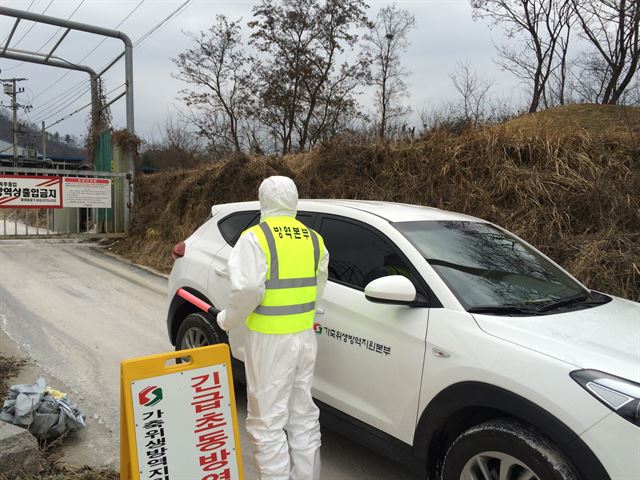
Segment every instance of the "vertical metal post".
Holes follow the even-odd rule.
[[[128,132],[133,135],[135,134],[134,125],[133,71],[133,47],[128,37],[124,40],[125,46],[125,60],[126,94],[126,106],[127,128]],[[123,206],[124,230],[126,231],[129,223],[130,209],[133,205],[133,191],[134,185],[133,181],[135,177],[135,169],[133,153],[129,151],[128,156],[128,168],[131,180],[123,184]]]
[[[18,210],[16,209],[14,209],[14,235],[17,236],[18,214]]]
[[[45,123],[46,122],[42,121],[42,158],[43,162],[46,162],[46,134]]]
[[[114,233],[118,233],[118,225],[119,209],[118,211],[119,203],[119,199],[118,177],[114,177],[113,179],[114,191],[115,195],[114,196],[114,208],[112,209],[113,213],[113,224],[114,222],[113,229]]]
[[[13,113],[13,150],[14,166],[17,166],[18,159],[17,148],[18,139],[17,116],[17,80],[12,78],[12,101],[11,106]]]
[[[27,236],[29,232],[28,227],[29,229],[29,209],[25,209],[25,233]]]
[[[134,112],[133,69],[133,46],[130,39],[127,37],[122,39],[125,44],[125,70],[126,92],[126,117],[127,129],[129,133],[133,134],[135,133],[134,124]],[[130,170],[133,171],[133,158],[131,155],[129,166]]]
[[[35,215],[36,221],[36,236],[40,235],[39,234],[39,209],[36,209]]]

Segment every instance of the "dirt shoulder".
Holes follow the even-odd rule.
[[[100,441],[96,442],[96,437],[104,436],[102,426],[87,418],[88,427],[65,438],[56,444],[48,447],[45,452],[45,467],[41,475],[25,477],[18,479],[10,479],[0,475],[0,480],[116,480],[120,478],[113,465],[93,465],[90,459],[98,457],[93,454]],[[34,383],[37,378],[42,377],[46,379],[48,384],[57,389],[65,392],[69,391],[63,383],[46,373],[42,367],[28,358],[15,342],[0,328],[0,398],[4,399],[11,384]],[[83,404],[79,401],[81,410]]]

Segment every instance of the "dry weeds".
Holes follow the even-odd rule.
[[[4,399],[8,393],[9,381],[17,375],[22,367],[26,363],[25,360],[14,357],[5,357],[0,355],[0,400]]]
[[[97,470],[86,467],[79,469],[71,469],[53,464],[49,464],[40,474],[36,475],[23,476],[10,479],[3,475],[0,475],[0,480],[118,480],[120,477],[118,473],[110,470]]]
[[[39,475],[35,475],[9,478],[0,473],[0,480],[118,480],[119,476],[116,472],[105,470],[98,470],[87,467],[76,469],[71,469],[58,464],[55,460],[53,455],[45,451],[44,456],[43,470]],[[25,364],[24,360],[13,357],[5,357],[0,355],[0,399],[4,399],[8,392],[9,382],[13,378],[19,373],[21,367]]]
[[[307,154],[297,167],[292,159],[234,157],[223,163],[198,169],[139,177],[136,185],[138,200],[130,237],[117,245],[116,250],[137,262],[168,271],[173,263],[170,254],[173,245],[186,237],[203,222],[213,204],[257,199],[257,187],[262,179],[273,174],[289,175],[295,179],[302,198],[339,198],[384,200],[432,206],[480,217],[505,227],[539,248],[592,288],[640,301],[640,144],[637,140],[635,126],[640,125],[638,109],[632,110],[633,121],[625,131],[619,121],[614,128],[607,128],[612,109],[591,106],[589,110],[596,118],[568,123],[566,112],[550,111],[549,115],[563,120],[517,119],[504,125],[456,134],[439,129],[416,141],[392,144],[361,144],[350,138],[335,139]]]

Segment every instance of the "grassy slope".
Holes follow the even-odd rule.
[[[173,245],[187,236],[204,220],[212,204],[255,199],[261,179],[273,174],[289,175],[297,181],[301,198],[344,198],[377,199],[427,205],[465,213],[493,221],[520,235],[559,262],[589,286],[640,301],[640,151],[638,139],[640,110],[611,106],[578,105],[554,109],[531,116],[523,116],[499,126],[456,134],[443,131],[433,132],[416,141],[389,145],[373,144],[362,145],[347,138],[322,145],[296,162],[295,156],[284,159],[235,157],[224,163],[190,171],[183,171],[139,177],[136,186],[139,198],[130,237],[115,248],[135,261],[167,271],[171,268],[170,250]]]
[[[576,104],[551,109],[534,114],[527,114],[507,122],[505,126],[512,131],[529,131],[540,129],[550,132],[579,128],[591,134],[608,134],[612,132],[640,135],[640,108],[613,105]]]

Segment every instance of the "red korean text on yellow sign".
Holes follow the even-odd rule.
[[[242,462],[229,349],[226,344],[218,345],[127,360],[121,363],[121,419],[120,480],[163,480],[243,480]],[[174,365],[173,359],[189,357],[190,361]]]

